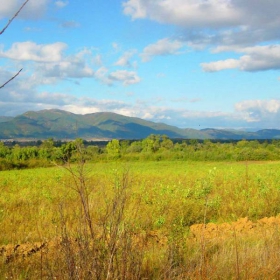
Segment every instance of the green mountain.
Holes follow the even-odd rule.
[[[114,138],[123,139],[139,139],[144,138],[151,134],[164,134],[172,138],[192,138],[192,133],[194,133],[202,139],[207,138],[207,135],[202,132],[191,130],[183,130],[176,127],[167,125],[162,123],[156,123],[137,118],[129,117],[109,112],[80,115],[55,109],[45,110],[36,112],[30,111],[4,122],[0,122],[0,139],[21,138],[29,139],[27,138],[45,139],[51,137],[57,139],[74,139],[79,137],[85,139],[110,139]]]
[[[81,115],[55,109],[34,112],[30,111],[13,118],[7,117],[0,117],[0,139],[44,139],[48,138],[61,139],[72,139],[81,138],[89,140],[92,139],[110,139],[114,138],[121,139],[142,139],[152,134],[157,134],[166,135],[171,138],[206,139],[280,139],[280,130],[261,130],[257,132],[247,132],[236,130],[229,130],[207,129],[200,130],[190,129],[182,129],[162,123],[157,123],[144,120],[139,118],[129,117],[113,113],[106,112]]]

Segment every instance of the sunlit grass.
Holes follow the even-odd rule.
[[[264,217],[277,216],[280,212],[280,162],[244,162],[240,163],[162,161],[158,162],[138,162],[122,163],[118,162],[90,163],[86,164],[84,173],[90,196],[89,204],[93,221],[97,229],[102,230],[102,219],[116,187],[116,182],[122,173],[129,170],[131,181],[128,204],[125,209],[124,224],[138,235],[148,236],[151,232],[155,232],[156,236],[163,245],[156,243],[144,253],[146,262],[144,266],[146,272],[153,269],[148,263],[153,263],[160,268],[162,262],[169,263],[168,252],[172,247],[172,254],[177,253],[181,267],[183,260],[194,272],[193,279],[206,276],[222,274],[222,266],[232,266],[231,277],[236,277],[236,252],[237,241],[233,239],[219,240],[214,244],[201,247],[201,243],[186,243],[189,236],[189,228],[192,224],[215,222],[213,223],[231,222],[243,217],[248,217],[252,222]],[[4,171],[0,173],[0,219],[1,223],[0,240],[0,245],[43,241],[50,240],[61,235],[61,219],[64,218],[69,232],[76,232],[80,228],[82,208],[76,192],[73,188],[73,178],[65,168],[60,167],[42,169]],[[247,261],[251,276],[255,268],[250,268],[260,253],[265,260],[267,268],[272,271],[273,264],[264,256],[270,248],[279,244],[279,235],[274,235],[275,239],[270,236],[266,236],[260,240],[260,236],[238,239],[238,250],[240,250],[240,268],[244,276]],[[204,253],[201,248],[207,249],[207,265],[203,264],[205,269],[198,274],[198,261]],[[247,258],[243,255],[246,250],[251,250]],[[171,247],[167,249],[163,246],[167,242]]]

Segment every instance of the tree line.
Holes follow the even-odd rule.
[[[153,135],[153,134],[142,140],[122,140],[114,139],[104,144],[98,145],[94,145],[90,142],[80,139],[67,142],[56,141],[49,139],[42,141],[37,141],[36,145],[20,146],[19,144],[9,145],[0,141],[0,170],[40,167],[50,166],[55,163],[60,164],[67,162],[75,162],[82,157],[86,161],[127,160],[125,161],[150,160],[179,160],[202,161],[252,161],[275,160],[280,160],[280,140],[265,141],[251,140],[250,141],[244,140],[228,142],[216,142],[209,140],[200,141],[195,139],[183,140],[173,140],[164,135]]]

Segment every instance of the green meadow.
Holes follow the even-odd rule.
[[[189,227],[196,224],[215,224],[230,223],[246,217],[253,223],[265,217],[276,217],[280,212],[280,161],[254,162],[141,161],[137,162],[109,161],[107,162],[93,162],[33,169],[2,171],[0,183],[0,219],[1,223],[0,242],[2,257],[0,272],[0,279],[64,279],[265,279],[272,279],[279,274],[279,266],[275,267],[274,263],[280,263],[278,253],[271,256],[267,255],[270,248],[280,249],[278,227],[272,232],[263,231],[260,236],[256,234],[239,237],[232,235],[228,239],[208,240],[194,238]],[[19,244],[34,244],[40,242],[49,244],[58,238],[62,240],[57,247],[56,253],[43,249],[24,257],[14,250],[14,257],[12,261],[7,262],[8,246]]]

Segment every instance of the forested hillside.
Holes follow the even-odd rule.
[[[129,117],[114,113],[106,112],[95,113],[82,115],[55,109],[52,110],[30,111],[12,118],[4,117],[0,119],[0,139],[31,139],[44,140],[49,138],[53,138],[57,140],[72,140],[79,138],[90,140],[105,139],[109,140],[114,139],[143,139],[147,137],[151,134],[155,134],[166,135],[173,139],[177,138],[194,139],[218,139],[223,140],[228,139],[232,140],[253,139],[280,139],[280,130],[270,129],[260,130],[256,132],[248,132],[240,130],[232,130],[208,128],[199,130],[190,128],[180,128],[162,123],[151,122],[140,118]]]

